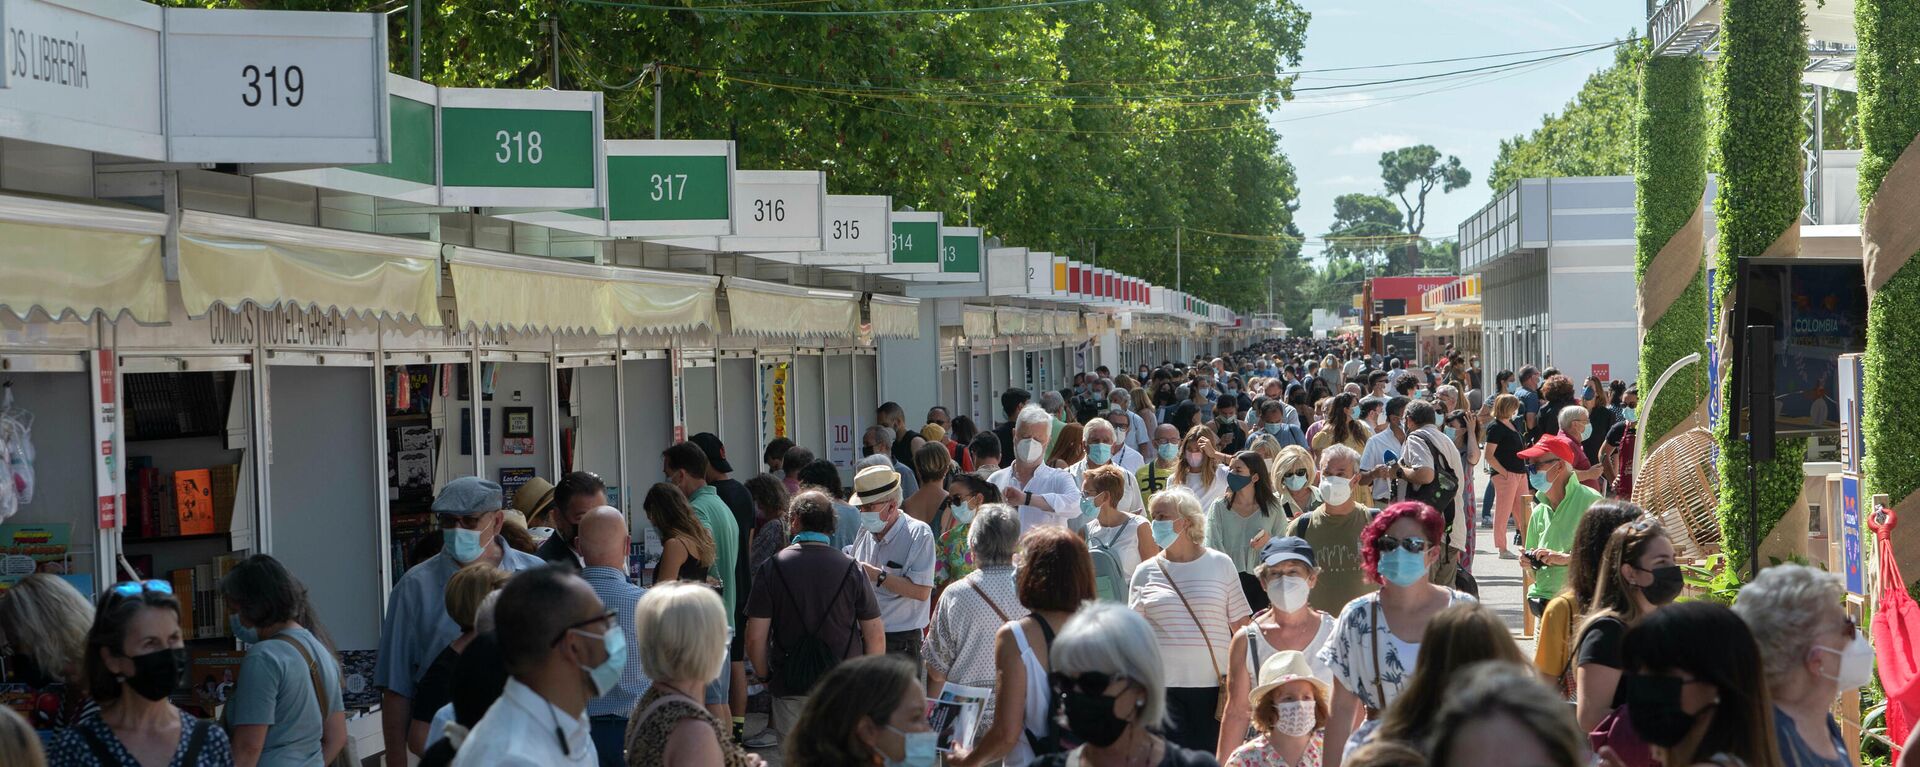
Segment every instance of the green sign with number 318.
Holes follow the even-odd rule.
[[[538,188],[592,189],[595,185],[596,137],[593,112],[583,111],[494,108],[447,108],[441,111],[441,151],[442,185],[448,187]]]

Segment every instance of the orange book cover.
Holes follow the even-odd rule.
[[[213,487],[210,470],[206,469],[178,471],[174,473],[175,501],[181,535],[193,535],[214,533],[217,529],[216,515],[213,502]]]

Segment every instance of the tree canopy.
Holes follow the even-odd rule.
[[[824,169],[833,193],[893,195],[896,205],[945,212],[949,222],[973,221],[1006,242],[1061,253],[1170,286],[1175,284],[1175,227],[1187,228],[1180,274],[1186,291],[1236,309],[1266,305],[1267,277],[1298,256],[1295,174],[1266,118],[1269,109],[1291,97],[1289,67],[1298,64],[1309,15],[1293,0],[1119,0],[997,12],[859,16],[804,16],[701,12],[696,6],[743,5],[712,0],[650,0],[688,9],[638,8],[611,0],[467,0],[428,4],[421,35],[424,80],[434,85],[506,88],[558,87],[606,92],[607,138],[651,138],[654,106],[647,65],[661,61],[665,139],[733,139],[742,169]],[[1007,4],[930,0],[805,0],[753,6],[787,11],[876,10]],[[379,0],[174,0],[181,4],[324,10],[386,10]],[[392,70],[408,72],[406,13],[392,13]],[[1195,230],[1251,235],[1262,239],[1196,238]]]
[[[1627,175],[1633,174],[1634,111],[1640,99],[1640,70],[1647,56],[1648,47],[1636,37],[1630,37],[1626,43],[1614,49],[1614,64],[1589,76],[1575,97],[1557,114],[1544,115],[1540,126],[1530,133],[1501,141],[1499,151],[1488,176],[1488,184],[1495,192],[1504,190],[1522,178]]]

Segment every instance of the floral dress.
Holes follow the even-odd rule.
[[[1320,767],[1322,763],[1323,731],[1315,731],[1308,746],[1297,763],[1288,763],[1278,752],[1265,735],[1260,735],[1246,742],[1233,751],[1226,762],[1224,767]]]
[[[1341,612],[1333,635],[1319,651],[1317,658],[1332,670],[1336,683],[1358,698],[1363,707],[1372,711],[1382,711],[1396,699],[1410,679],[1420,648],[1420,642],[1405,642],[1390,631],[1384,613],[1380,611],[1379,593],[1375,592],[1352,600]],[[1367,741],[1378,721],[1376,717],[1370,719],[1349,738],[1348,748]],[[1449,589],[1449,606],[1466,601],[1476,601],[1470,595]]]
[[[957,524],[949,530],[939,535],[937,540],[935,570],[935,588],[942,588],[962,578],[975,571],[973,557],[968,545],[968,539],[970,524]]]

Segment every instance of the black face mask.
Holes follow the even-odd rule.
[[[1113,714],[1116,696],[1090,695],[1075,691],[1060,694],[1061,702],[1067,729],[1075,738],[1089,745],[1103,748],[1116,742],[1125,732],[1130,723]]]
[[[1667,676],[1628,674],[1620,680],[1622,699],[1626,705],[1629,719],[1637,734],[1649,744],[1671,748],[1685,738],[1692,729],[1698,715],[1684,713],[1680,700],[1683,684],[1679,678]]]
[[[161,701],[185,683],[189,664],[187,651],[183,648],[159,650],[142,655],[129,657],[135,668],[135,673],[126,679],[127,684],[138,694],[152,701]]]
[[[1680,567],[1676,565],[1670,565],[1647,570],[1634,567],[1653,576],[1653,583],[1641,588],[1643,596],[1652,604],[1658,606],[1669,604],[1680,594],[1684,587],[1684,577]]]

